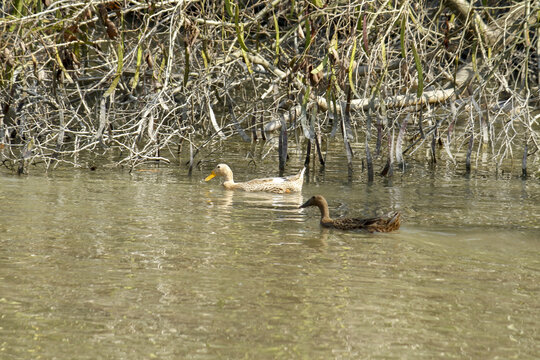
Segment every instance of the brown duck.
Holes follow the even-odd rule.
[[[393,212],[384,217],[377,217],[364,219],[362,218],[342,218],[334,219],[330,218],[328,206],[327,202],[323,196],[319,195],[313,196],[300,207],[301,208],[312,206],[316,206],[320,209],[321,215],[320,224],[324,227],[346,230],[352,230],[356,229],[361,230],[366,230],[370,232],[389,232],[399,229],[401,220],[401,216],[399,212]]]

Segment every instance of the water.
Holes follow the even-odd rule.
[[[219,159],[215,157],[187,178],[185,169],[172,167],[141,172],[68,170],[19,177],[1,173],[0,179],[0,359],[97,359],[221,359],[254,358],[261,359],[458,358],[536,358],[540,352],[539,318],[540,248],[540,184],[535,180],[470,178],[444,172],[434,174],[417,169],[403,176],[398,174],[390,185],[381,180],[370,186],[356,176],[350,184],[339,166],[311,177],[302,194],[281,195],[224,191],[216,180],[202,181]],[[404,224],[398,232],[381,235],[320,229],[318,209],[297,209],[301,203],[315,192],[327,196],[332,215],[368,216],[396,209],[403,211]],[[237,180],[273,174],[276,165],[270,160],[255,168],[237,154],[228,156]],[[301,161],[292,156],[289,173],[297,172]]]

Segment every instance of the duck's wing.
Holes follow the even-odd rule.
[[[344,229],[365,229],[376,222],[377,218],[363,219],[365,218],[339,218],[333,220],[333,226],[337,228]]]
[[[247,184],[267,184],[271,183],[276,184],[282,184],[286,182],[292,182],[297,181],[304,176],[305,168],[303,168],[300,172],[294,175],[283,177],[274,177],[264,178],[254,179],[244,182]]]
[[[392,212],[394,213],[390,213],[387,215],[388,219],[388,223],[386,223],[390,226],[397,226],[397,228],[399,228],[401,221],[401,213],[399,212]]]
[[[245,182],[245,184],[255,185],[258,184],[280,184],[285,182],[286,180],[287,182],[286,178],[278,177],[274,177],[272,178],[267,178],[253,179]]]
[[[240,183],[237,183],[239,188],[245,189],[243,190],[248,191],[263,191],[277,193],[285,193],[292,192],[301,191],[303,181],[303,177],[304,169],[296,175],[291,176],[287,177],[277,177],[263,178],[255,179]]]
[[[396,212],[392,213],[385,217],[361,218],[339,218],[334,220],[334,227],[344,229],[364,229],[371,232],[387,232],[397,230],[400,226],[400,212]]]
[[[386,220],[386,224],[384,228],[386,232],[397,230],[398,230],[401,224],[401,215],[399,212],[389,213]]]

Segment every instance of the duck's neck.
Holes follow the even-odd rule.
[[[320,210],[321,214],[321,223],[327,224],[333,222],[329,215],[329,211],[327,203],[321,203],[323,202],[317,204],[317,205]]]
[[[223,184],[226,188],[230,187],[230,188],[234,187],[235,183],[234,181],[232,172],[226,172],[226,173],[222,175],[224,179]]]
[[[235,183],[232,179],[225,179],[225,182],[224,180],[223,185],[225,188],[230,190],[238,188],[239,187],[238,185],[240,184]]]

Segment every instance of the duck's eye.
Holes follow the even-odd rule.
[[[220,169],[220,166],[218,164],[217,169]]]

